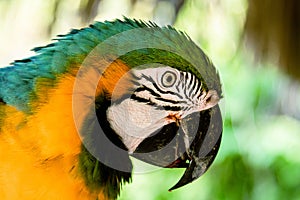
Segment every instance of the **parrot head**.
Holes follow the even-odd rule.
[[[160,28],[153,24],[144,24],[139,22],[137,27],[124,31],[120,31],[97,46],[85,59],[77,75],[77,83],[74,88],[74,112],[79,114],[92,98],[94,108],[85,119],[80,133],[86,149],[99,161],[117,173],[122,172],[121,179],[128,176],[132,169],[132,165],[128,157],[131,156],[156,166],[167,168],[186,168],[185,173],[176,185],[172,187],[170,191],[190,183],[202,175],[212,163],[217,154],[221,142],[222,126],[222,119],[218,104],[222,96],[219,76],[215,68],[203,51],[184,34],[170,27]],[[90,87],[91,83],[94,88],[90,94],[85,94],[80,97],[82,88]]]

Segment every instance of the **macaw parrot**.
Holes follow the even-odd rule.
[[[98,22],[79,30],[72,29],[67,35],[58,35],[57,40],[47,46],[34,48],[36,55],[25,59],[15,61],[9,66],[0,69],[0,196],[2,200],[29,199],[41,199],[46,200],[63,199],[100,200],[117,198],[123,184],[131,182],[133,166],[131,157],[156,166],[168,168],[186,168],[182,178],[169,190],[174,190],[195,180],[207,170],[216,156],[221,142],[222,126],[221,112],[218,104],[222,96],[219,74],[213,64],[200,48],[184,33],[176,30],[170,26],[160,27],[153,23],[125,18],[121,20]]]

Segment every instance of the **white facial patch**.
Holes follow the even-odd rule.
[[[128,149],[131,154],[136,148],[145,138],[149,136],[153,133],[161,128],[169,122],[165,120],[168,114],[166,111],[153,109],[153,106],[138,103],[134,100],[130,99],[126,99],[119,104],[115,104],[108,108],[107,113],[108,120],[111,126],[121,137],[123,142]]]

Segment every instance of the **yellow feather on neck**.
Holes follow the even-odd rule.
[[[1,121],[0,128],[0,156],[1,160],[0,171],[0,198],[12,200],[17,199],[41,199],[45,200],[62,199],[97,199],[105,199],[103,194],[91,193],[86,187],[82,178],[78,173],[77,161],[81,146],[81,141],[74,123],[72,111],[72,95],[74,82],[76,77],[70,73],[61,78],[52,90],[49,87],[39,88],[39,96],[47,96],[47,99],[41,99],[41,102],[31,103],[39,107],[32,114],[28,115],[10,106],[4,104],[0,104]],[[114,87],[121,78],[129,69],[125,64],[117,60],[112,63],[107,69],[100,80],[89,80],[98,83],[97,90],[93,92],[95,96],[105,89],[109,94],[115,93],[120,96],[129,86],[129,81],[123,83],[124,88],[115,89]],[[82,108],[83,116],[86,116],[88,110]],[[93,77],[88,74],[87,77]],[[92,101],[89,105],[93,105]]]

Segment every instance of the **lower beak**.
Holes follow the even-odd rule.
[[[174,186],[169,189],[169,191],[176,189],[190,183],[205,173],[214,160],[220,146],[223,127],[222,119],[220,109],[218,105],[217,105],[209,109],[196,113],[192,113],[180,121],[179,127],[177,123],[172,123],[165,126],[160,130],[144,140],[138,147],[132,156],[151,164],[168,168],[187,168],[179,181]]]

